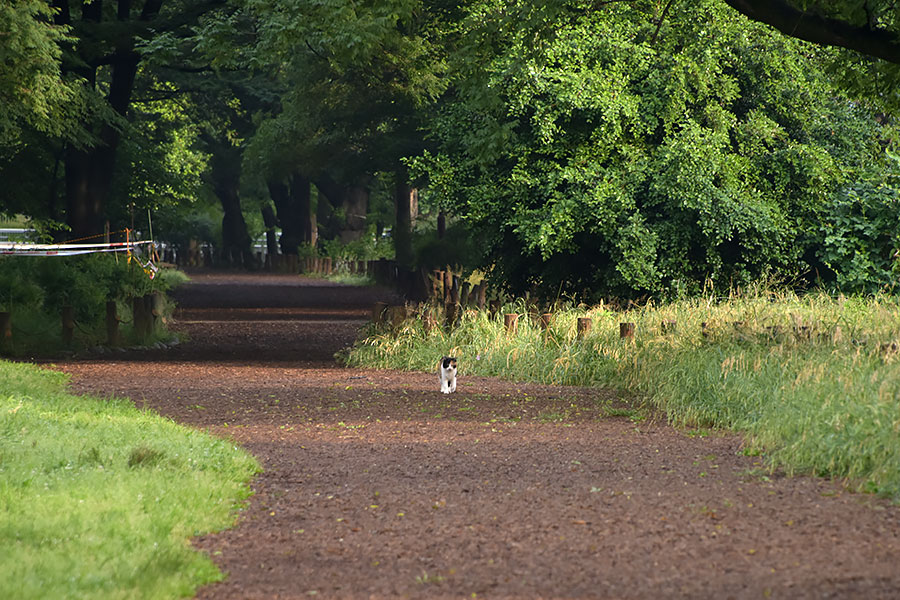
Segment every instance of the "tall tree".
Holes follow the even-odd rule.
[[[264,64],[285,86],[278,109],[267,118],[251,146],[251,155],[267,164],[281,180],[296,171],[313,180],[318,188],[346,217],[346,226],[340,237],[346,241],[358,238],[365,229],[370,183],[376,172],[398,170],[402,157],[419,152],[423,145],[418,109],[436,98],[446,86],[441,77],[441,60],[424,34],[432,16],[422,2],[405,0],[352,2],[345,0],[331,0],[324,2],[253,2],[247,6],[259,24],[253,64]]]
[[[54,0],[55,23],[70,30],[74,39],[64,56],[63,71],[78,77],[86,94],[93,99],[92,109],[83,122],[83,128],[92,135],[94,142],[91,146],[68,144],[65,156],[66,219],[75,238],[97,234],[103,231],[112,179],[116,169],[116,157],[132,101],[140,66],[147,53],[152,51],[153,41],[168,36],[188,35],[190,27],[202,14],[220,5],[222,1],[184,2],[173,0],[130,0],[77,2],[68,0]]]

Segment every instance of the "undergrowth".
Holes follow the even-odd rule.
[[[57,598],[166,598],[191,596],[201,584],[221,579],[221,574],[208,557],[190,547],[188,538],[232,525],[237,505],[249,495],[248,479],[260,468],[251,456],[226,441],[175,424],[151,412],[137,410],[129,400],[73,396],[64,391],[66,376],[29,365],[0,361],[0,558],[0,598],[30,599]]]
[[[455,328],[428,327],[435,309],[428,309],[391,331],[373,328],[344,358],[351,365],[430,371],[440,356],[453,355],[460,359],[459,373],[556,384],[611,387],[643,393],[677,425],[726,428],[749,434],[747,451],[765,453],[772,465],[794,472],[846,479],[855,487],[900,499],[900,307],[896,297],[849,298],[812,294],[803,296],[762,290],[723,299],[695,299],[619,312],[600,306],[575,308],[555,313],[548,331],[543,331],[536,315],[529,315],[524,302],[505,306],[500,312],[519,314],[515,334],[506,331],[501,313],[494,317],[483,311],[465,310]],[[575,335],[578,317],[592,318],[592,329],[582,340]],[[620,338],[619,322],[634,322],[635,338]]]

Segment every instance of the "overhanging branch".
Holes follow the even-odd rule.
[[[751,19],[770,25],[787,35],[822,45],[837,46],[846,48],[900,65],[900,37],[897,33],[883,29],[873,29],[866,26],[856,26],[844,21],[823,16],[814,12],[800,10],[785,0],[725,0],[725,2]]]

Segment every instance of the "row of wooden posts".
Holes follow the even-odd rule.
[[[133,317],[132,324],[136,337],[141,340],[146,339],[158,328],[163,316],[163,294],[153,293],[146,295],[132,298],[131,302]],[[106,313],[105,320],[108,346],[116,346],[121,343],[120,324],[124,321],[118,314],[117,301],[111,300],[106,302]],[[61,307],[61,337],[64,344],[68,346],[72,344],[77,323],[73,306],[66,305]],[[13,338],[11,312],[0,312],[0,342],[9,343]]]
[[[421,314],[426,330],[432,330],[438,326],[433,312],[426,307],[416,310],[404,305],[389,305],[383,302],[375,302],[372,311],[372,320],[377,327],[389,326],[396,331],[413,313]],[[580,317],[576,319],[576,338],[582,339],[589,335],[592,329],[592,318]],[[812,341],[814,337],[814,326],[796,326],[791,330],[796,341]],[[512,336],[516,333],[519,320],[523,315],[519,313],[507,313],[502,316],[506,332]],[[875,346],[879,353],[885,356],[900,355],[900,343],[893,341],[879,343]],[[448,302],[445,306],[444,328],[450,329],[455,326],[457,319],[457,306]],[[619,322],[619,338],[627,340],[634,340],[636,327],[635,322]],[[552,312],[538,315],[531,315],[545,333],[549,330],[553,316]],[[829,338],[833,344],[843,340],[841,328],[837,326],[832,333],[820,332],[818,338]],[[665,335],[672,334],[676,332],[676,320],[663,320],[660,324],[660,332]],[[779,339],[785,335],[784,327],[776,326],[765,327],[765,334],[774,339]],[[738,334],[746,333],[744,321],[735,321],[730,324]],[[708,322],[701,322],[700,333],[705,338],[709,338],[711,334]],[[490,312],[493,318],[499,311],[499,305],[493,305]],[[856,345],[865,345],[865,341],[853,340]]]
[[[375,302],[372,311],[372,321],[378,327],[389,326],[394,329],[399,329],[412,313],[421,312],[426,331],[436,328],[439,324],[430,310],[417,311],[405,305],[390,305],[384,302]],[[592,331],[592,319],[587,317],[581,317],[576,319],[576,335],[579,340],[585,337]],[[518,313],[506,313],[503,315],[505,330],[511,335],[516,333],[519,319],[522,315]],[[451,329],[456,323],[458,314],[456,305],[452,303],[447,303],[444,308],[445,313],[444,326]],[[620,322],[619,327],[620,338],[627,339],[634,339],[636,324],[633,322]],[[552,313],[545,313],[540,315],[538,321],[543,331],[549,330],[553,317]],[[674,321],[664,321],[663,330],[667,332],[674,332]],[[498,310],[491,310],[492,316],[497,314]]]

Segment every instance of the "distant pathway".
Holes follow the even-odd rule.
[[[435,375],[338,368],[330,356],[352,343],[373,302],[387,292],[335,286],[288,276],[201,275],[179,293],[181,306],[175,326],[191,339],[170,351],[139,352],[60,364],[74,375],[75,390],[128,396],[180,422],[232,438],[258,456],[265,470],[253,483],[255,494],[234,529],[195,541],[230,575],[225,582],[201,589],[198,599],[269,598],[900,598],[900,510],[870,496],[849,494],[836,484],[809,478],[767,477],[757,458],[742,456],[740,437],[725,434],[693,435],[660,423],[603,416],[610,406],[628,415],[628,406],[608,391],[518,384],[462,376],[458,394],[440,395]]]

